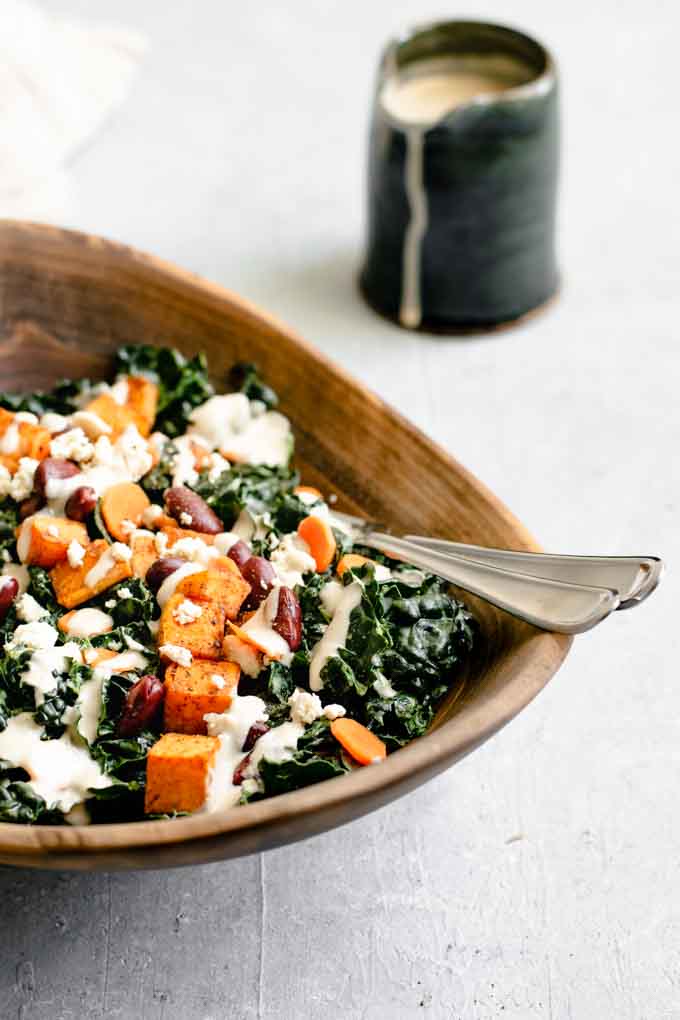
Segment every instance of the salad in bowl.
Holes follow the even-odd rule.
[[[344,518],[334,512],[334,496],[304,484],[293,466],[294,441],[290,421],[277,409],[278,399],[250,364],[235,364],[223,393],[214,393],[203,357],[187,359],[173,349],[134,345],[120,348],[110,382],[64,381],[48,392],[0,395],[0,821],[48,824],[130,821],[222,810],[342,775],[355,768],[379,767],[386,755],[424,733],[473,644],[473,619],[440,579],[364,548]]]

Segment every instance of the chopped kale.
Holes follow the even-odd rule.
[[[16,543],[15,530],[18,526],[19,522],[19,506],[9,496],[0,502],[0,552],[7,550],[12,551]]]
[[[63,822],[63,813],[48,806],[43,798],[37,794],[28,783],[28,773],[21,768],[14,767],[10,762],[0,759],[0,821],[28,824],[59,824]]]
[[[232,526],[243,509],[247,510],[255,519],[265,517],[269,519],[268,530],[278,530],[275,523],[278,512],[285,504],[290,507],[290,501],[294,499],[291,492],[299,482],[299,474],[288,467],[271,467],[263,465],[234,464],[212,481],[206,472],[202,472],[197,483],[193,487],[206,501],[220,518],[227,529]]]
[[[164,491],[172,485],[174,459],[178,451],[176,445],[168,439],[163,445],[159,461],[144,477],[140,482],[152,503],[162,504]]]
[[[192,410],[213,395],[214,391],[209,381],[206,357],[201,352],[189,360],[174,349],[140,345],[127,345],[119,349],[114,367],[117,373],[145,375],[154,379],[159,384],[159,398],[155,429],[173,438],[181,434],[186,430]]]
[[[62,380],[50,391],[38,391],[31,393],[0,393],[0,406],[14,412],[30,412],[40,417],[47,412],[51,412],[68,415],[76,411],[79,405],[78,399],[89,387],[89,381],[84,379],[79,381]]]
[[[255,364],[247,362],[240,362],[233,365],[229,375],[229,381],[234,389],[245,394],[251,400],[260,402],[270,409],[277,407],[279,402],[278,397],[274,390],[265,383],[261,377]]]

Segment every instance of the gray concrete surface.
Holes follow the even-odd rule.
[[[73,164],[71,225],[131,242],[223,283],[276,312],[406,413],[494,488],[549,548],[566,551],[657,552],[678,560],[680,243],[678,215],[677,7],[666,1],[539,4],[536,0],[480,3],[472,13],[528,27],[555,47],[564,73],[565,141],[560,250],[565,279],[560,299],[547,313],[512,333],[461,341],[413,337],[373,317],[353,288],[362,228],[363,155],[370,84],[379,45],[392,30],[431,13],[413,0],[402,2],[206,3],[60,0],[51,10],[139,26],[151,44],[132,97]],[[537,702],[492,742],[423,790],[348,828],[260,858],[177,872],[98,876],[0,872],[0,1015],[3,1019],[288,1020],[492,1020],[669,1020],[680,1016],[680,830],[676,809],[679,761],[677,580],[672,570],[655,599],[635,613],[620,614],[577,642],[566,666]]]

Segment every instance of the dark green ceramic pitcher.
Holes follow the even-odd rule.
[[[360,286],[374,309],[410,328],[449,332],[489,328],[514,321],[544,303],[556,291],[555,224],[559,137],[557,76],[551,56],[539,43],[514,30],[490,24],[458,21],[431,25],[408,34],[387,46],[380,64],[371,125],[368,191],[368,242]],[[441,87],[457,89],[463,87],[454,104]],[[475,82],[489,80],[488,88]]]

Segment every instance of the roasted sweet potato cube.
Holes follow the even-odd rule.
[[[144,579],[149,568],[159,557],[153,536],[141,535],[137,535],[132,537],[130,544],[132,551],[132,569],[134,576]]]
[[[85,547],[89,544],[89,538],[85,524],[68,519],[47,515],[36,515],[27,519],[18,530],[18,550],[21,561],[26,564],[50,568],[66,558],[69,545],[74,539]]]
[[[141,376],[127,376],[128,394],[126,405],[135,415],[139,432],[144,436],[148,436],[152,429],[156,416],[158,400],[158,386],[152,381]]]
[[[130,407],[118,404],[110,394],[102,393],[87,404],[84,410],[96,415],[111,427],[112,432],[110,438],[114,441],[131,425],[139,426],[138,417]]]
[[[250,586],[242,577],[236,566],[234,571],[216,568],[211,564],[208,570],[189,575],[181,580],[177,587],[178,591],[190,598],[200,602],[212,602],[220,606],[224,611],[228,620],[235,620],[243,602],[250,592]]]
[[[0,409],[0,440],[5,437],[10,427],[12,427],[12,435],[5,438],[0,462],[12,473],[16,472],[21,457],[30,457],[37,460],[43,460],[49,453],[49,447],[51,436],[48,430],[36,424],[23,421],[16,421],[14,414],[4,409]]]
[[[220,658],[226,618],[224,609],[212,602],[197,603],[188,599],[184,593],[176,592],[167,602],[161,613],[157,642],[159,646],[166,644],[177,645],[187,649],[197,658],[216,660]],[[201,610],[195,619],[187,619],[181,607],[187,601]]]
[[[146,768],[145,813],[191,812],[201,807],[207,798],[209,776],[219,745],[219,738],[201,735],[166,733],[152,746],[148,754]]]
[[[115,560],[111,551],[111,546],[104,540],[97,540],[87,547],[82,566],[72,568],[66,559],[59,563],[51,570],[50,575],[58,602],[67,609],[73,608],[120,581],[132,576],[132,567],[131,560]]]
[[[230,706],[239,681],[240,669],[235,663],[213,662],[197,659],[188,668],[174,664],[168,667],[165,674],[164,729],[173,732],[195,734],[207,734],[207,726],[204,719],[205,713],[224,713]]]

